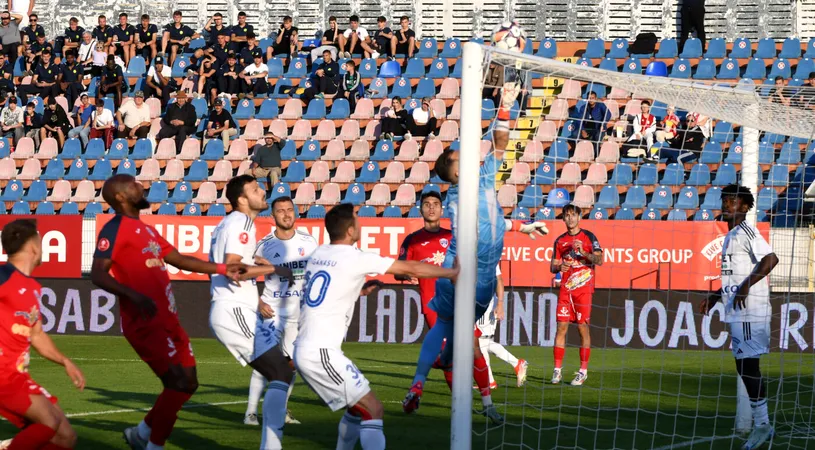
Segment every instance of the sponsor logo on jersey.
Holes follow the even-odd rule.
[[[17,371],[21,373],[25,373],[28,372],[28,368],[30,360],[30,354],[28,350],[27,350],[20,354],[15,364]]]
[[[592,274],[590,268],[583,268],[572,273],[569,277],[564,286],[565,286],[567,290],[574,290],[584,286],[592,279]]]
[[[569,311],[567,307],[565,306],[563,306],[558,313],[559,316],[569,316]]]
[[[37,306],[32,306],[31,310],[27,312],[25,311],[16,311],[14,315],[16,317],[24,317],[27,322],[29,326],[35,325],[39,318],[39,311]]]
[[[147,247],[142,250],[142,254],[151,254],[155,257],[146,259],[145,262],[146,267],[150,268],[154,268],[159,267],[163,270],[166,270],[163,260],[159,256],[161,252],[161,248],[157,242],[150,240]]]

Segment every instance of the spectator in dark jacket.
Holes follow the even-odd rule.
[[[179,91],[176,96],[176,101],[168,106],[164,116],[161,122],[161,129],[158,134],[157,140],[174,137],[176,141],[177,148],[181,149],[187,136],[194,135],[197,118],[195,108],[188,102],[188,98],[185,92]]]
[[[26,105],[26,108],[24,116],[24,130],[25,136],[33,139],[36,148],[39,148],[40,142],[40,130],[43,125],[43,118],[42,114],[36,113],[36,106],[33,102]]]
[[[406,131],[408,115],[402,104],[402,99],[397,96],[392,99],[391,109],[386,112],[384,117],[381,120],[381,131],[384,139],[388,139],[392,140],[395,136],[403,137]]]
[[[336,94],[338,90],[337,85],[337,78],[340,72],[338,63],[332,60],[332,52],[327,49],[323,51],[323,57],[324,61],[318,67],[311,79],[311,87],[306,89],[300,99],[307,105],[314,98],[324,98],[325,95],[331,95]]]
[[[686,163],[695,161],[699,156],[705,144],[705,137],[702,130],[696,122],[696,117],[690,114],[687,119],[687,123],[685,127],[680,129],[676,137],[671,142],[671,148],[662,148],[659,157],[668,159],[668,163]]]
[[[70,123],[66,113],[63,108],[58,105],[54,97],[50,97],[43,114],[43,127],[40,131],[40,135],[42,140],[48,137],[52,137],[58,140],[60,149],[63,147],[66,137],[70,129]]]
[[[99,90],[102,95],[114,94],[114,105],[117,110],[121,104],[122,96],[122,89],[125,83],[122,69],[116,63],[114,55],[108,55],[106,65],[103,70]]]
[[[601,141],[605,131],[607,122],[610,120],[611,115],[604,103],[597,101],[597,96],[595,92],[590,92],[587,103],[578,108],[573,118],[581,122],[580,131],[580,138],[588,140],[594,143]]]
[[[273,133],[269,132],[264,136],[264,145],[257,145],[251,158],[252,162],[246,173],[257,178],[264,178],[269,177],[272,185],[279,181],[281,173],[281,152],[286,144],[286,140],[277,136]]]
[[[339,85],[339,90],[337,98],[346,98],[349,103],[351,114],[355,111],[357,100],[361,97],[362,86],[360,74],[356,71],[356,67],[353,60],[350,60],[345,63],[346,69],[346,73],[341,77]]]

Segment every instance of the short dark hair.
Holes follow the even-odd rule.
[[[106,16],[102,14],[101,13],[98,17],[98,19],[106,19]]]
[[[349,60],[345,62],[345,64],[355,68],[356,66],[355,62],[353,60]]]
[[[403,20],[408,20],[409,22],[410,18],[406,15],[404,15],[400,17],[400,23]]]
[[[384,16],[380,16],[377,18],[377,22],[379,23],[386,22],[387,20]]]
[[[73,49],[68,49],[70,50],[65,51],[65,56],[77,56],[77,52]]]
[[[213,17],[217,17],[221,18],[224,16],[221,13],[217,12],[213,15]]]
[[[141,19],[144,20],[149,20],[150,18],[151,17],[147,14],[142,14]]]
[[[435,198],[439,200],[440,202],[442,201],[440,193],[432,190],[422,193],[420,199],[420,204],[424,203],[425,199],[430,198]]]
[[[597,93],[595,91],[591,91],[588,93],[588,97],[591,97],[593,94],[596,98],[597,97]]]
[[[647,100],[644,100],[642,101],[640,106],[645,105],[651,106],[651,102]]]
[[[287,15],[283,17],[283,21],[285,22],[288,21],[292,21],[292,17]]]
[[[568,204],[563,207],[562,212],[564,216],[569,212],[573,212],[577,214],[578,216],[582,217],[582,210],[579,206],[572,204]]]
[[[435,166],[435,170],[439,178],[446,182],[451,182],[450,174],[449,173],[451,165],[451,157],[455,150],[447,149],[438,157]]]
[[[239,197],[243,195],[245,185],[255,181],[254,177],[247,174],[243,174],[233,178],[227,183],[225,194],[233,209],[237,207]]]
[[[33,17],[38,19],[38,15],[35,13],[33,13],[29,15],[29,18]]]
[[[119,18],[123,17],[127,18],[128,16],[128,14],[124,12],[123,12],[119,14]]]
[[[293,200],[291,197],[287,196],[282,196],[275,198],[271,203],[271,210],[274,211],[276,204],[283,202],[289,202],[293,204],[294,204]]]
[[[328,20],[329,22],[334,21],[336,22],[337,20],[336,16],[332,15],[330,16],[329,16]]]
[[[741,186],[737,184],[730,184],[721,189],[721,197],[730,196],[734,196],[740,199],[751,210],[754,206],[755,201],[753,195],[751,191],[748,187]]]
[[[349,22],[359,22],[359,16],[354,14],[355,15],[351,15],[349,19]]]
[[[173,12],[173,16],[177,16],[176,15],[184,17],[183,16],[183,15],[181,11],[179,10],[177,10]]]
[[[332,208],[325,216],[325,226],[331,241],[340,240],[344,238],[349,228],[354,225],[354,206],[349,203],[344,203]]]
[[[2,230],[2,234],[0,237],[0,242],[7,255],[11,256],[19,252],[24,245],[31,239],[38,235],[37,227],[35,219],[17,219],[5,225]]]
[[[402,100],[403,99],[399,96],[395,96],[392,98],[392,102],[397,101],[401,102]]]
[[[242,11],[238,13],[238,17],[245,17],[248,15],[243,11]]]
[[[253,32],[248,32],[246,36],[247,40],[255,39],[256,37],[255,33]]]
[[[75,17],[71,17],[69,20],[69,22],[74,22],[78,23],[78,19]]]

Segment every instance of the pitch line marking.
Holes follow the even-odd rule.
[[[697,444],[701,444],[705,443],[712,442],[723,439],[729,439],[737,437],[736,435],[730,435],[728,436],[715,436],[703,438],[695,439],[688,441],[663,446],[652,449],[655,450],[665,450],[681,448],[690,447]]]

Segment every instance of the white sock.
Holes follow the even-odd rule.
[[[493,403],[491,399],[491,395],[487,395],[481,397],[483,407],[485,408],[492,405]]]
[[[148,442],[151,434],[151,427],[149,426],[143,420],[138,424],[137,428],[137,432],[140,438]]]
[[[507,350],[504,346],[497,342],[491,341],[489,345],[489,352],[490,352],[500,359],[511,365],[513,368],[517,366],[519,360]]]
[[[286,400],[287,404],[288,404],[289,399],[291,396],[295,382],[296,378],[296,372],[292,375],[292,379],[290,383],[288,388]]]
[[[752,414],[754,421],[755,427],[769,423],[768,411],[767,402],[767,398],[760,400],[756,402],[751,401]]]
[[[359,439],[360,435],[360,423],[361,419],[346,412],[339,423],[338,432],[337,450],[354,450]]]
[[[491,338],[481,336],[483,337],[479,337],[479,346],[488,369],[489,379],[490,384],[494,383],[493,371],[492,373],[490,362],[490,357],[488,349],[489,349],[489,339]]]
[[[250,380],[249,388],[248,403],[245,415],[253,414],[257,414],[258,406],[259,401],[264,389],[268,383],[264,376],[258,372],[253,370]]]
[[[285,423],[286,411],[286,397],[288,389],[288,385],[281,381],[272,381],[268,386],[262,407],[263,415],[263,429],[260,450],[278,450],[282,449],[283,428]]]
[[[149,442],[146,448],[146,450],[163,450],[164,448],[164,446],[160,446],[152,443],[153,442]]]
[[[364,450],[384,450],[386,445],[386,441],[383,429],[383,422],[380,418],[376,420],[369,420],[361,421],[360,426],[360,437],[362,448]]]

